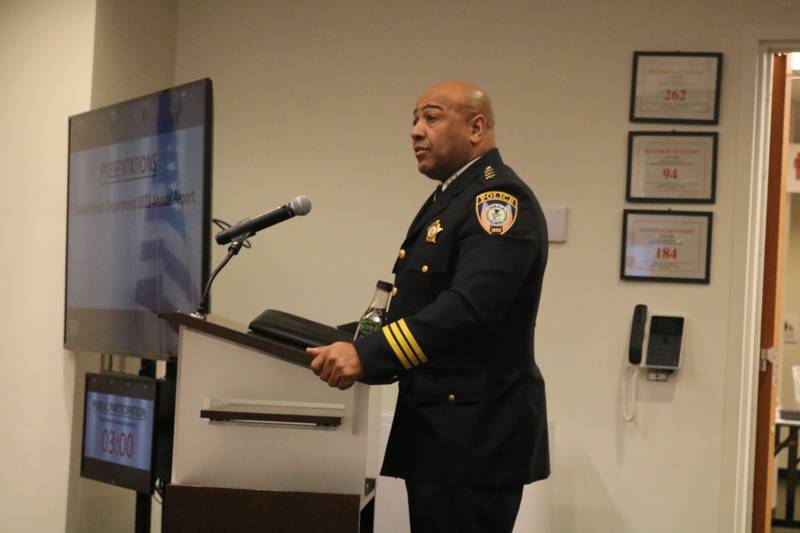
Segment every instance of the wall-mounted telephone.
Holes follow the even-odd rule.
[[[651,316],[648,325],[647,314],[647,306],[640,304],[634,308],[630,337],[628,361],[632,365],[656,369],[673,370],[679,368],[683,349],[684,317],[655,315]],[[648,348],[644,351],[645,343]]]
[[[636,389],[639,367],[648,367],[648,381],[667,381],[674,371],[680,367],[682,356],[685,325],[685,317],[675,316],[652,315],[648,323],[648,310],[646,305],[639,304],[634,307],[628,349],[628,364],[635,368],[631,378],[632,401],[629,401],[627,382],[624,383],[623,406],[623,414],[626,421],[632,421],[635,416]]]

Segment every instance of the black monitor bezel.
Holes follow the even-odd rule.
[[[132,105],[137,102],[155,98],[199,84],[204,84],[205,102],[203,176],[202,180],[204,191],[202,211],[204,223],[202,229],[202,242],[201,251],[202,257],[200,290],[207,284],[211,270],[211,220],[213,189],[212,173],[213,169],[213,127],[214,123],[213,86],[210,77],[197,80],[80,113],[68,117],[67,176],[66,210],[64,272],[64,318],[62,332],[63,347],[68,350],[129,355],[151,359],[168,360],[176,360],[177,354],[154,352],[135,352],[113,347],[105,348],[71,343],[67,343],[67,313],[69,238],[69,214],[70,156],[72,152],[72,129],[75,119],[93,114],[106,112],[115,107]],[[206,305],[207,313],[211,308],[211,297],[209,293]],[[167,325],[172,328],[177,332],[177,326]],[[180,310],[189,313],[195,310]]]
[[[160,398],[158,379],[111,372],[109,373],[86,373],[84,385],[84,398],[83,421],[81,436],[81,454],[80,475],[85,478],[136,491],[140,493],[152,494],[154,490],[157,449],[157,422]],[[121,389],[124,383],[147,383],[152,384],[152,390],[153,410],[151,422],[150,465],[147,471],[100,460],[86,456],[86,420],[91,378],[101,380],[109,390],[119,386],[120,390],[116,395],[121,396],[126,396]]]

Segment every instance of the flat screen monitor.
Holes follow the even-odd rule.
[[[205,79],[70,117],[69,122],[69,148],[66,281],[64,344],[67,349],[168,359],[177,355],[177,328],[158,318],[159,312],[194,312],[209,274],[210,244],[212,123],[212,83]]]
[[[157,399],[157,383],[155,379],[119,374],[105,374],[87,373],[86,378],[83,439],[80,476],[146,493],[152,492],[153,483],[155,435]]]

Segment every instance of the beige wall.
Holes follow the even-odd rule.
[[[0,72],[4,73],[0,96],[0,160],[3,168],[0,210],[7,243],[0,266],[0,289],[4,302],[0,315],[3,354],[0,358],[0,420],[4,421],[0,443],[0,531],[64,532],[73,404],[75,357],[62,349],[67,148],[67,116],[87,109],[90,104],[94,15],[94,0],[25,2],[4,0],[0,2]]]
[[[742,400],[741,346],[735,342],[746,274],[742,244],[750,186],[749,156],[757,39],[800,39],[800,8],[751,0],[657,3],[636,1],[551,3],[515,1],[497,7],[474,1],[440,5],[417,1],[404,3],[181,0],[175,3],[99,1],[94,28],[94,2],[0,2],[0,66],[16,80],[3,88],[3,156],[9,176],[0,200],[6,228],[26,220],[29,251],[20,260],[2,262],[5,305],[2,320],[7,351],[0,374],[0,416],[27,422],[0,445],[5,483],[0,494],[0,517],[15,530],[61,531],[64,523],[73,404],[76,393],[74,356],[61,351],[67,114],[207,75],[214,80],[216,103],[214,216],[234,221],[306,193],[315,202],[312,213],[266,231],[222,273],[215,288],[214,312],[246,323],[267,306],[336,324],[354,319],[368,303],[376,278],[389,279],[394,255],[409,222],[433,184],[416,173],[408,136],[412,103],[425,85],[440,79],[468,78],[484,86],[495,99],[500,146],[507,161],[528,181],[544,204],[565,204],[570,208],[569,242],[552,247],[537,333],[537,359],[548,381],[549,412],[556,424],[553,470],[555,532],[732,532],[734,470]],[[721,124],[708,130],[720,131],[718,200],[715,206],[711,285],[694,286],[621,283],[618,277],[627,131],[640,128],[626,122],[632,50],[719,50],[725,53]],[[681,312],[689,320],[685,363],[676,379],[665,386],[641,382],[637,421],[625,426],[620,415],[621,378],[631,311],[641,301],[655,311]],[[117,516],[93,522],[86,516],[129,495],[104,493],[97,501],[70,485],[70,528],[87,531],[125,522]],[[384,409],[391,409],[395,393],[388,389]],[[160,24],[143,24],[148,9]],[[37,101],[32,112],[19,103]]]
[[[132,2],[125,0],[96,0],[97,12],[94,40],[94,70],[92,80],[92,109],[170,87],[173,77],[176,40],[177,4],[176,0],[139,0]]]
[[[376,278],[386,279],[408,223],[433,184],[416,174],[408,137],[411,105],[425,85],[441,79],[466,78],[484,86],[496,100],[499,143],[506,160],[525,178],[545,204],[566,204],[570,208],[569,242],[552,247],[537,333],[537,357],[548,382],[549,412],[556,422],[554,458],[555,532],[727,532],[733,529],[733,492],[740,392],[738,346],[730,346],[732,306],[744,300],[742,256],[736,208],[750,189],[738,150],[752,130],[752,101],[742,101],[743,64],[751,68],[758,43],[741,35],[774,25],[800,28],[798,10],[754,1],[568,3],[512,2],[499,7],[479,2],[439,5],[428,2],[393,3],[237,2],[180,1],[175,82],[211,76],[216,90],[215,215],[231,220],[258,213],[303,192],[314,200],[313,212],[256,236],[254,249],[240,255],[220,277],[215,290],[214,312],[246,322],[266,307],[283,309],[335,324],[354,319],[367,303]],[[698,129],[720,131],[719,184],[714,227],[710,286],[622,283],[618,277],[627,131],[660,128],[627,123],[631,55],[633,50],[716,50],[726,54],[720,127]],[[631,312],[640,301],[653,310],[685,314],[688,320],[685,366],[669,384],[641,383],[637,422],[626,426],[620,415],[621,379]],[[395,393],[389,388],[384,406],[391,410]]]

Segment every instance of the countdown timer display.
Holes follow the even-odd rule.
[[[152,440],[152,422],[154,402],[146,399],[91,392],[87,394],[86,441],[85,456],[149,471]]]
[[[113,484],[147,492],[151,478],[153,437],[156,403],[156,381],[151,379],[115,374],[87,374],[87,388],[85,396],[85,405],[82,476]]]

